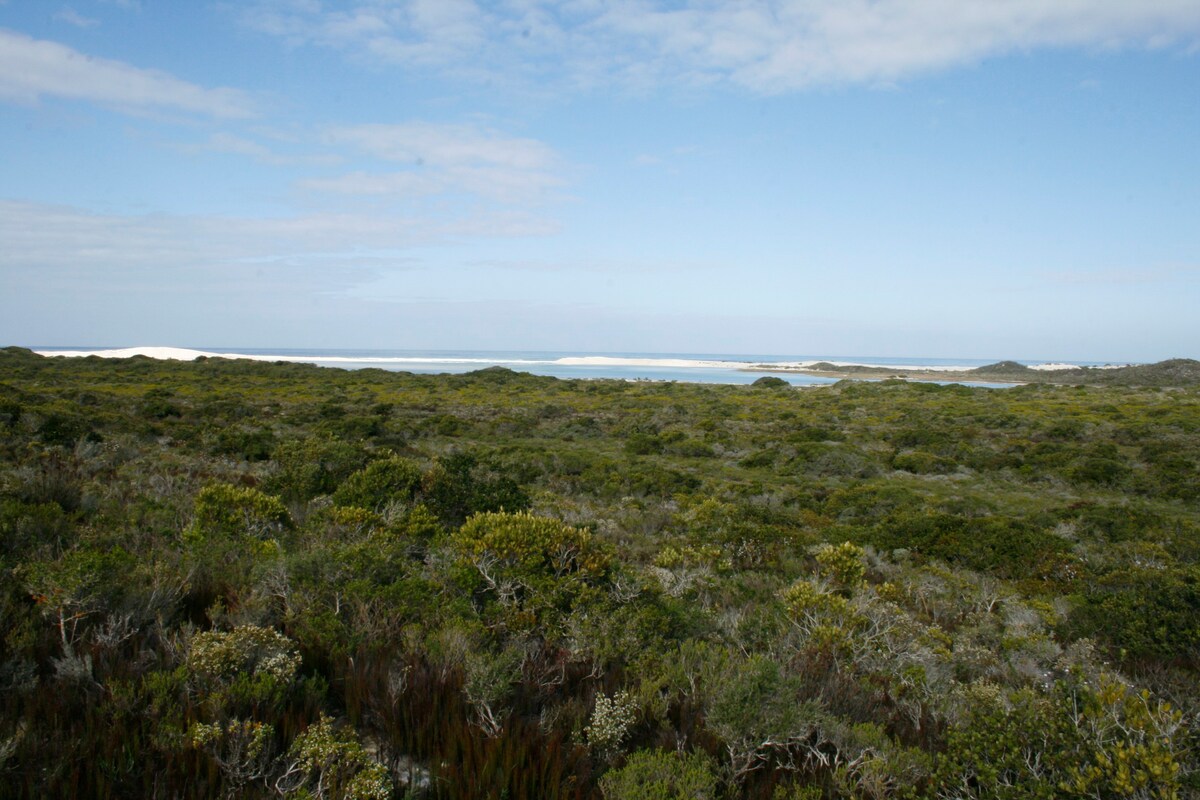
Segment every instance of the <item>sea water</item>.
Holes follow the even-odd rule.
[[[606,379],[741,384],[748,384],[767,375],[778,377],[796,386],[812,386],[836,383],[839,379],[753,368],[757,365],[825,362],[896,368],[900,371],[970,369],[988,364],[996,360],[757,354],[633,353],[629,352],[318,349],[199,347],[202,354],[227,357],[246,356],[261,360],[279,360],[346,369],[372,368],[423,374],[459,374],[496,366],[518,371],[564,379]],[[64,351],[83,352],[105,356],[106,348],[35,348],[47,356]],[[1012,384],[965,382],[969,385],[1001,388]]]

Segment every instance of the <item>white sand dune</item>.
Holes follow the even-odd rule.
[[[837,367],[863,367],[884,368],[898,372],[916,371],[927,372],[959,372],[974,369],[970,366],[955,365],[882,364],[876,363],[823,360],[809,360],[793,362],[756,362],[752,365],[757,368],[789,370],[812,370],[817,364],[825,364]]]
[[[1077,369],[1084,365],[1067,363],[1046,363],[1042,364],[1030,365],[1030,369],[1042,371],[1051,371]],[[1130,364],[1105,364],[1091,366],[1092,369],[1119,369],[1132,365]]]
[[[216,357],[272,361],[280,359],[273,356],[256,356],[236,354],[223,354],[176,347],[156,347],[140,346],[128,348],[100,350],[80,350],[70,351],[50,350],[34,351],[41,355],[51,357],[81,357],[96,356],[104,358],[126,358],[141,356],[163,360],[194,360],[200,357]]]
[[[103,358],[125,358],[141,356],[164,360],[194,360],[201,357],[269,361],[290,361],[308,363],[471,363],[487,364],[498,363],[494,360],[458,358],[404,357],[400,358],[363,356],[357,357],[293,354],[253,354],[227,353],[172,347],[154,347],[140,346],[128,348],[97,350],[50,350],[34,351],[41,355],[51,357],[82,357],[95,356]],[[549,363],[551,362],[507,362],[505,363]]]
[[[673,368],[735,368],[747,366],[750,362],[730,361],[718,361],[687,359],[670,359],[638,358],[595,356],[582,356],[557,359],[551,363],[566,366],[623,366]]]
[[[633,358],[598,356],[584,356],[542,360],[532,359],[499,359],[415,356],[386,357],[376,356],[339,356],[296,354],[252,355],[203,351],[185,348],[140,346],[128,348],[95,350],[47,350],[37,351],[40,355],[54,357],[80,357],[125,358],[140,356],[166,360],[194,360],[200,357],[214,357],[263,361],[291,361],[307,363],[377,364],[479,364],[587,366],[610,367],[710,368],[735,368],[747,366],[748,362],[682,359]]]

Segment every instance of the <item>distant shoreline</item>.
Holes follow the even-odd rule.
[[[885,380],[889,379],[910,380],[921,382],[984,383],[1017,385],[1038,384],[1067,385],[1118,385],[1168,387],[1200,386],[1200,361],[1189,359],[1171,359],[1152,364],[1089,366],[1058,365],[1027,366],[1014,361],[1004,361],[971,369],[906,369],[886,366],[842,365],[825,362],[792,365],[759,363],[745,367],[746,371],[841,379]]]
[[[756,366],[740,368],[743,372],[788,374],[837,379],[842,380],[885,380],[892,379],[925,382],[941,382],[964,383],[980,382],[1019,385],[1028,384],[1029,380],[1005,377],[982,376],[971,371],[951,370],[897,370],[884,367],[873,367],[865,366],[830,370],[804,367],[764,366]]]
[[[105,349],[70,349],[40,348],[34,352],[45,357],[149,358],[171,360],[192,360],[212,358],[301,363],[350,369],[374,368],[432,374],[468,372],[493,366],[566,379],[589,379],[648,380],[723,383],[751,383],[750,375],[786,375],[809,384],[825,384],[843,380],[904,380],[972,385],[1017,386],[1027,384],[1181,386],[1200,385],[1200,362],[1189,359],[1174,359],[1153,364],[1099,364],[1085,365],[1049,362],[1027,365],[1012,360],[982,365],[922,363],[917,358],[905,363],[885,363],[891,359],[851,361],[815,359],[773,360],[752,357],[655,354],[596,354],[560,352],[434,351],[229,351],[219,352],[184,348],[143,346]]]

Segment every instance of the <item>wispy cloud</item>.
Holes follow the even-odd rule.
[[[334,177],[306,179],[300,183],[302,188],[320,192],[327,192],[335,194],[370,196],[401,195],[412,197],[422,197],[437,194],[447,190],[445,182],[435,177],[408,172],[388,173],[372,173],[357,171]]]
[[[189,154],[210,153],[245,156],[261,163],[277,166],[299,166],[336,165],[344,159],[335,153],[317,153],[295,154],[281,152],[253,139],[225,132],[215,132],[204,141],[172,145],[177,151]]]
[[[268,218],[168,215],[132,215],[96,213],[73,207],[0,200],[0,268],[9,280],[21,275],[105,273],[110,270],[142,269],[159,272],[181,269],[207,269],[249,266],[265,261],[294,265],[352,263],[386,264],[407,262],[407,248],[468,236],[534,236],[552,234],[556,229],[544,220],[522,213],[478,213],[465,216],[437,217],[430,215],[362,214],[327,212]]]
[[[400,4],[369,0],[344,10],[324,10],[318,3],[307,0],[272,0],[243,8],[242,19],[248,26],[283,38],[293,45],[315,44],[340,48],[364,48],[363,52],[374,58],[391,62],[432,65],[449,63],[457,57],[474,52],[489,42],[488,19],[471,0],[413,0]]]
[[[54,19],[80,28],[87,28],[94,27],[99,24],[99,21],[93,18],[86,17],[69,7],[65,7],[54,14]]]
[[[50,97],[87,101],[127,111],[172,110],[220,118],[242,118],[254,116],[253,104],[245,93],[231,88],[205,88],[160,71],[139,68],[119,61],[92,57],[57,42],[36,39],[10,30],[0,29],[0,100],[31,102]]]
[[[493,130],[467,125],[439,124],[415,122],[401,124],[373,124],[338,127],[328,129],[327,138],[332,142],[350,144],[373,156],[392,161],[450,167],[472,165],[488,165],[527,170],[547,169],[558,160],[552,148],[537,140],[505,136]]]
[[[1006,0],[694,0],[682,3],[659,0],[536,0],[484,5],[468,0],[413,0],[404,4],[367,0],[333,11],[309,0],[260,0],[242,11],[247,26],[286,39],[290,44],[332,47],[381,62],[446,69],[456,73],[511,77],[536,69],[580,83],[613,83],[647,87],[662,84],[727,82],[765,93],[796,90],[816,85],[887,82],[1009,53],[1042,48],[1075,47],[1100,48],[1181,46],[1194,51],[1200,41],[1200,5],[1190,0]]]
[[[357,172],[331,178],[307,180],[302,185],[306,188],[343,194],[380,195],[388,194],[415,195],[465,193],[505,203],[536,203],[565,184],[563,161],[553,149],[538,140],[508,136],[491,129],[471,125],[414,122],[399,124],[371,124],[328,128],[323,136],[325,143],[348,148],[388,163],[404,165],[403,171],[392,170],[377,173]]]

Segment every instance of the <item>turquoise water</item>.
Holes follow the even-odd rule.
[[[748,384],[768,374],[781,378],[796,386],[813,386],[836,383],[837,379],[753,369],[754,365],[823,361],[893,367],[906,370],[943,367],[967,369],[992,363],[996,360],[796,355],[527,351],[315,349],[295,349],[200,347],[193,350],[207,355],[301,362],[346,369],[372,368],[426,374],[460,374],[493,366],[564,379],[606,379],[692,382],[727,384]],[[39,352],[73,351],[107,356],[106,348],[55,348],[38,348]],[[968,385],[1001,387],[1009,385],[972,382]]]
[[[298,360],[314,357],[314,363],[345,368],[375,368],[424,374],[460,374],[492,366],[501,366],[515,371],[566,379],[611,379],[690,382],[728,384],[749,384],[767,375],[781,378],[796,386],[826,385],[836,383],[838,379],[745,369],[752,364],[809,361],[849,362],[883,366],[959,366],[970,368],[984,365],[995,361],[962,359],[923,359],[828,356],[800,356],[759,354],[632,353],[626,352],[526,351],[475,351],[339,350],[215,349],[223,351]],[[567,359],[593,357],[638,361],[646,360],[702,362],[724,362],[725,366],[644,364],[626,363],[584,364],[561,363]],[[349,359],[334,362],[316,359]],[[998,387],[1008,384],[986,384]]]

